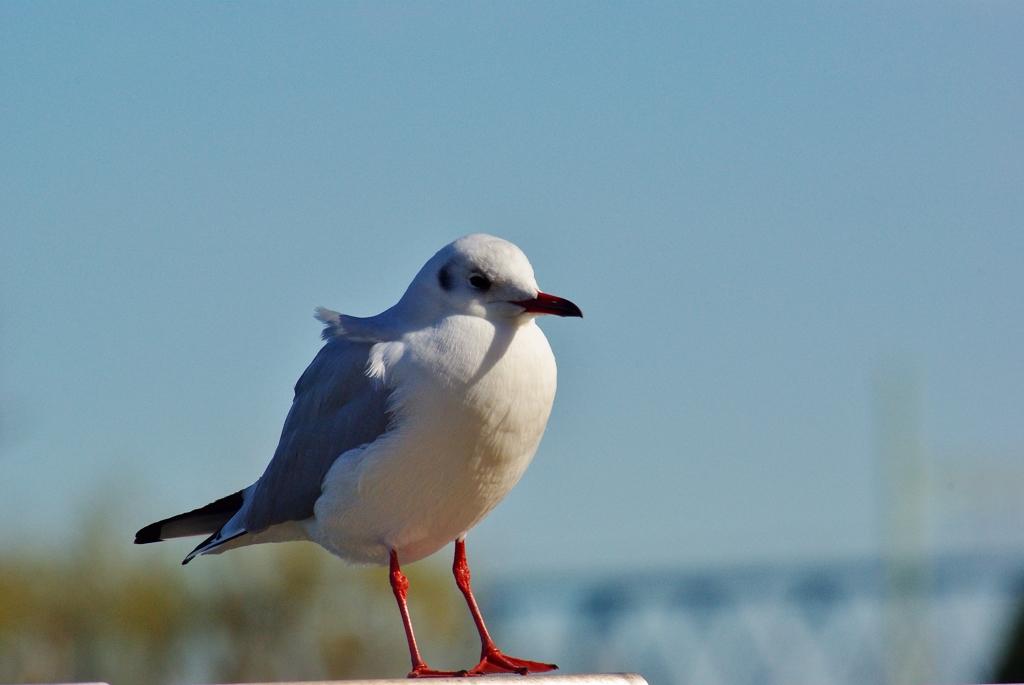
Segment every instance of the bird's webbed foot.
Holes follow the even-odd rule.
[[[446,671],[431,669],[425,663],[413,669],[407,676],[409,678],[427,678],[450,677],[467,677],[471,674],[466,670],[454,671]]]
[[[503,673],[515,673],[521,675],[526,675],[532,673],[542,673],[557,670],[557,665],[515,658],[505,655],[495,648],[484,652],[480,662],[474,668],[469,671],[469,675],[479,675]]]

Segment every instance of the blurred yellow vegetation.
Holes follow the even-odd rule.
[[[135,548],[128,540],[115,539],[96,524],[66,553],[0,550],[0,683],[104,681],[117,685],[334,679],[361,677],[402,677],[409,671],[409,660],[400,618],[384,569],[351,568],[310,543],[263,545],[198,559],[185,568],[179,564],[186,547],[174,542]],[[442,559],[432,559],[403,568],[410,580],[410,605],[421,648],[430,665],[440,668],[465,668],[477,661],[479,648],[466,607]]]

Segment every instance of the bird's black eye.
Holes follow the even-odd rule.
[[[486,292],[490,288],[491,282],[488,278],[478,273],[474,273],[469,278],[469,284],[475,289]]]

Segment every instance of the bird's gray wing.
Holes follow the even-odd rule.
[[[292,406],[285,422],[275,455],[257,485],[242,522],[248,532],[255,533],[275,524],[306,519],[313,515],[315,502],[321,494],[321,484],[330,467],[340,455],[351,449],[374,440],[387,430],[389,419],[387,405],[389,391],[383,384],[366,376],[367,360],[372,343],[330,338],[297,382]]]

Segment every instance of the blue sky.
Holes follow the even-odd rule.
[[[1010,451],[1024,446],[1024,13],[1018,3],[872,4],[379,3],[369,4],[0,4],[0,534],[0,541],[57,544],[79,531],[83,513],[101,502],[117,508],[122,532],[239,489],[258,478],[273,451],[294,382],[319,347],[316,305],[367,316],[392,305],[427,257],[460,234],[483,231],[514,241],[529,255],[543,289],[578,302],[586,319],[542,321],[558,360],[561,384],[548,431],[532,467],[512,494],[470,537],[470,553],[483,563],[518,570],[695,565],[872,554],[878,545],[871,391],[872,374],[882,361],[898,354],[921,372],[925,441],[934,452],[963,446]]]

